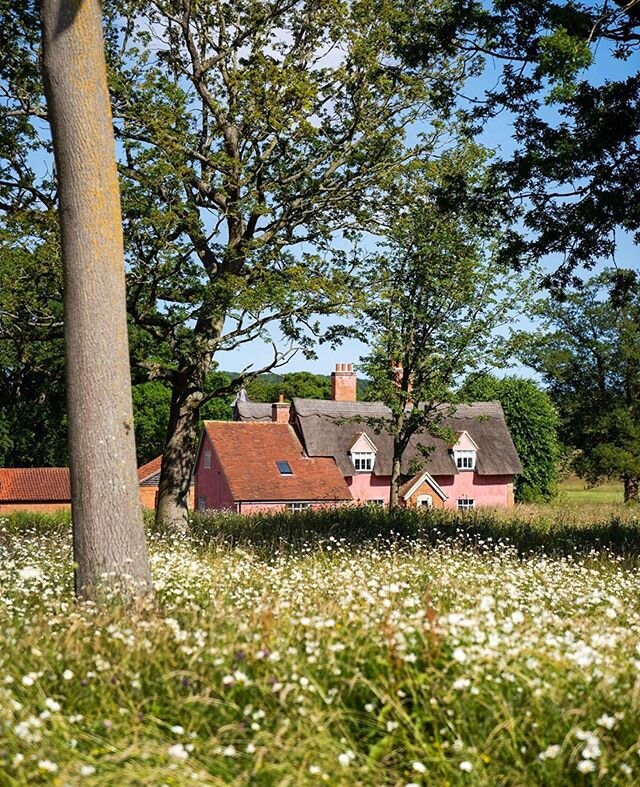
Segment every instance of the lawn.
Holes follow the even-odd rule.
[[[623,503],[623,486],[621,482],[612,481],[608,481],[593,487],[588,487],[584,480],[580,479],[576,476],[572,476],[562,481],[559,487],[559,494],[561,501],[565,501],[569,504],[583,504],[592,505],[618,503]]]
[[[640,784],[640,611],[637,576],[640,535],[633,521],[561,528],[552,522],[498,521],[489,516],[431,518],[363,511],[242,521],[232,517],[197,522],[198,539],[171,546],[157,534],[150,539],[157,603],[135,613],[76,604],[72,601],[70,540],[64,526],[26,528],[0,519],[0,784],[139,785],[427,785]]]

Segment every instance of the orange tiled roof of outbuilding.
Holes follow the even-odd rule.
[[[68,468],[0,468],[0,502],[70,502],[70,484]]]

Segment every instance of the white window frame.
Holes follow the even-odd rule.
[[[475,509],[475,499],[469,498],[457,498],[457,510],[462,511],[467,511]]]
[[[292,502],[287,504],[287,510],[293,512],[299,512],[308,509],[313,505],[309,502]]]
[[[429,494],[422,494],[417,496],[416,503],[416,508],[420,508],[433,509],[433,496]]]
[[[386,505],[386,501],[383,499],[375,498],[377,499],[370,499],[366,500],[366,505],[368,505],[374,507],[383,507]]]
[[[211,450],[207,449],[205,449],[204,454],[204,460],[203,465],[204,469],[211,469],[212,465],[212,454]]]
[[[202,512],[206,511],[206,508],[207,500],[205,496],[199,496],[198,499],[198,512]]]
[[[375,463],[375,452],[353,452],[351,455],[353,465],[356,472],[371,473],[373,470]]]
[[[476,451],[472,449],[470,450],[454,450],[454,460],[457,469],[463,471],[471,471],[475,470],[476,462]]]

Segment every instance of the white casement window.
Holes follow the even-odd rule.
[[[474,470],[476,462],[476,450],[454,450],[454,458],[457,469],[462,470]]]
[[[416,504],[417,508],[422,508],[431,509],[433,506],[433,497],[430,495],[425,494],[417,496]]]
[[[372,452],[359,452],[355,453],[352,453],[352,461],[356,472],[372,472],[375,461],[375,454]]]
[[[374,507],[384,507],[385,505],[385,500],[383,499],[370,499],[366,501],[366,505],[368,505]]]
[[[475,500],[468,498],[461,498],[457,500],[457,509],[461,511],[467,511],[471,510],[475,508]]]
[[[298,512],[307,509],[311,507],[311,503],[307,502],[293,502],[287,504],[287,510],[294,512]]]
[[[204,453],[204,469],[211,469],[212,452],[209,450],[205,450]]]
[[[206,509],[207,502],[206,497],[200,496],[198,498],[198,510],[203,513]]]

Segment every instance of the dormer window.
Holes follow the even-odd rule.
[[[359,472],[372,472],[375,460],[375,454],[371,452],[369,453],[352,453],[352,459],[355,470]]]
[[[453,446],[451,450],[453,455],[453,460],[458,471],[474,471],[476,467],[476,463],[478,447],[466,430],[460,433],[459,432],[457,441]]]
[[[454,455],[457,468],[461,470],[473,470],[475,467],[476,452],[471,450],[467,451],[455,451]]]
[[[369,437],[364,433],[359,433],[354,436],[349,452],[354,469],[358,473],[371,473],[374,468],[377,449],[375,445]]]

